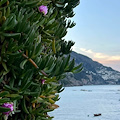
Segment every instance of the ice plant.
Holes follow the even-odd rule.
[[[59,100],[59,95],[57,95],[65,89],[62,86],[60,81],[64,76],[68,72],[74,72],[76,73],[81,71],[81,65],[75,66],[75,61],[70,58],[70,54],[73,43],[72,41],[67,41],[63,39],[67,33],[67,29],[75,26],[74,22],[66,20],[74,16],[73,8],[79,4],[79,0],[59,0],[55,0],[0,0],[0,62],[0,79],[2,82],[2,84],[0,83],[0,100],[0,120],[46,120],[52,120],[53,117],[49,116],[48,117],[48,113],[59,107],[54,103]],[[15,101],[12,103],[7,101]],[[13,104],[15,109],[13,111]]]
[[[13,111],[13,103],[5,103],[1,106],[7,108],[10,108],[10,111],[6,112],[4,112],[2,113],[8,116],[10,113],[11,112]]]
[[[42,5],[39,7],[39,11],[43,13],[45,16],[47,14],[48,10],[47,6]]]

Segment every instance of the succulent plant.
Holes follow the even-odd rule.
[[[59,100],[59,93],[65,89],[58,83],[64,76],[66,72],[80,72],[82,69],[82,64],[76,66],[74,60],[70,60],[70,55],[71,47],[74,43],[72,41],[66,42],[63,38],[67,33],[67,29],[74,27],[75,23],[68,19],[74,16],[73,8],[79,4],[79,0],[18,0],[0,0],[0,120],[6,119],[4,113],[7,112],[9,113],[8,120],[51,120],[53,117],[48,116],[48,112],[52,111],[59,107],[54,103]],[[10,104],[13,103],[13,110],[11,112],[9,107],[4,107],[3,104]],[[42,6],[42,8],[39,7]]]

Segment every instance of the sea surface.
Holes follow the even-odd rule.
[[[95,85],[91,86],[87,86],[71,87],[66,87],[65,89],[60,95],[61,99],[55,104],[58,104],[60,107],[54,111],[50,113],[49,114],[49,115],[54,116],[53,120],[120,120],[120,85]],[[94,114],[101,114],[101,116],[94,117]]]

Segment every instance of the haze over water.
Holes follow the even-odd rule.
[[[55,103],[58,104],[60,107],[50,114],[51,115],[55,116],[53,120],[120,120],[120,85],[96,85],[92,86],[88,86],[70,87],[66,87],[65,89],[60,95],[61,98],[59,102]],[[100,113],[103,115],[96,117],[94,117],[94,114],[98,114]]]

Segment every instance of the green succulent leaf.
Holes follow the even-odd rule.
[[[0,107],[0,114],[2,112],[6,112],[10,111],[10,108]]]
[[[28,60],[26,59],[24,60],[20,63],[20,68],[23,69],[24,69],[24,67]]]
[[[10,93],[8,91],[4,91],[0,93],[0,97],[4,97],[6,95]]]

